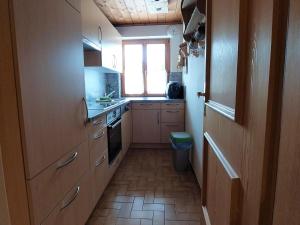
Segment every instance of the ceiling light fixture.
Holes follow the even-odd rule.
[[[146,4],[148,9],[148,12],[152,14],[163,13],[168,13],[168,0],[146,0]]]

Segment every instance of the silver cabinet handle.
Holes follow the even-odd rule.
[[[165,112],[170,113],[179,113],[179,111],[178,110],[174,111],[171,111],[169,110]]]
[[[102,158],[101,156],[101,159],[96,160],[95,165],[97,167],[104,163],[105,159],[106,159],[106,155],[105,154]]]
[[[58,169],[60,169],[68,165],[74,161],[77,157],[78,156],[78,152],[74,152],[68,159],[62,162],[59,162],[57,168]]]
[[[88,122],[88,108],[87,103],[85,98],[83,98],[83,100],[85,107],[86,117],[84,121],[84,125],[86,126]]]
[[[160,121],[160,112],[157,112],[157,122],[159,125]]]
[[[72,197],[68,200],[63,202],[62,206],[61,206],[60,210],[62,210],[66,208],[76,199],[79,194],[80,190],[80,186],[78,186],[75,191]]]
[[[141,103],[138,105],[144,106],[145,105],[149,105],[149,106],[153,104],[147,103]]]
[[[166,105],[170,106],[174,105],[178,106],[180,104],[176,103],[167,103]]]
[[[94,140],[95,140],[99,139],[103,137],[105,133],[103,130],[100,134],[94,136]]]

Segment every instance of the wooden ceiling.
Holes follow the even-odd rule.
[[[161,14],[154,14],[150,13],[147,7],[146,2],[148,0],[94,0],[97,5],[107,17],[113,25],[127,25],[150,24],[165,24],[182,23],[181,10],[180,11],[181,0],[169,0],[169,12],[165,14],[159,13]]]

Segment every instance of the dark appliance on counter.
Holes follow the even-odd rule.
[[[118,107],[107,113],[107,122],[108,126],[107,130],[108,138],[108,156],[109,164],[112,164],[115,159],[118,155],[122,148],[122,143],[121,124],[121,107]]]
[[[184,97],[184,92],[183,85],[178,82],[172,81],[174,82],[169,82],[167,85],[166,92],[166,96],[170,99],[183,99]]]

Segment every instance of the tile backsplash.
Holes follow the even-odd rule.
[[[85,85],[86,97],[87,101],[95,101],[95,99],[105,95],[105,93],[107,94],[113,91],[115,91],[115,92],[112,97],[115,98],[120,98],[121,94],[121,91],[120,74],[116,73],[105,73],[101,68],[97,67],[85,67],[84,69],[85,81]]]
[[[95,101],[95,99],[110,93],[115,90],[115,92],[112,97],[115,98],[120,98],[121,96],[121,78],[119,73],[110,73],[104,72],[101,68],[97,67],[87,67],[84,69],[85,77],[85,85],[86,95],[87,101]],[[182,72],[171,72],[169,76],[169,81],[176,81],[182,83]]]
[[[116,91],[115,92],[112,97],[115,98],[120,98],[121,96],[121,81],[120,74],[116,73],[107,73],[105,77],[106,81],[106,90],[107,94],[111,93],[112,91]]]
[[[182,83],[182,72],[170,72],[169,79],[169,81],[176,81],[180,83]]]

